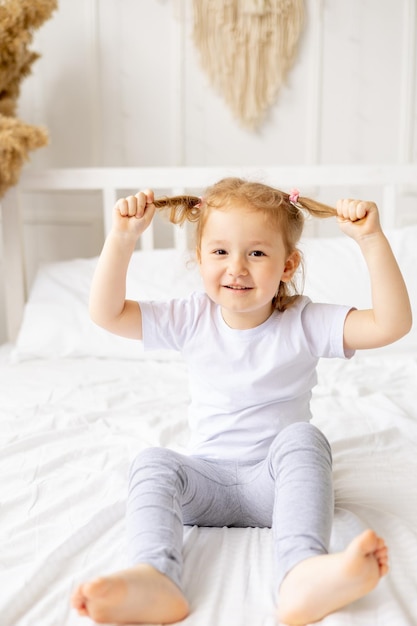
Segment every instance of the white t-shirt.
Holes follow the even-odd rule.
[[[301,296],[292,307],[283,312],[275,311],[262,325],[246,330],[231,329],[223,320],[220,308],[203,293],[196,293],[185,299],[172,300],[168,302],[141,302],[144,350],[169,349],[180,351],[188,365],[191,402],[189,409],[189,420],[192,433],[190,452],[202,456],[227,459],[240,458],[255,460],[264,458],[273,439],[284,426],[297,421],[309,421],[311,417],[310,407],[311,391],[317,382],[316,367],[319,357],[351,357],[343,351],[343,326],[350,307],[312,303],[306,296]]]

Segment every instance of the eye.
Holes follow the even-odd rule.
[[[216,249],[218,250],[214,250],[213,253],[214,255],[223,256],[221,255],[225,255],[228,253],[223,249]]]
[[[255,250],[250,253],[250,256],[259,257],[266,256],[264,252],[259,250]]]

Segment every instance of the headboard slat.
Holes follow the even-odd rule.
[[[105,186],[102,191],[102,209],[104,232],[105,237],[109,233],[111,226],[112,214],[112,210],[117,200],[117,190],[113,187]]]
[[[3,252],[5,261],[4,282],[4,295],[5,299],[7,332],[9,339],[13,341],[17,336],[21,324],[26,296],[26,282],[21,220],[17,188],[11,188],[1,201],[1,207],[3,238]]]

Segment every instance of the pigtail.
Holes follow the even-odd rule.
[[[280,223],[283,230],[284,238],[288,251],[295,249],[303,230],[306,214],[320,219],[337,216],[337,212],[335,208],[306,197],[301,197],[297,189],[294,189],[288,194],[281,192],[284,201],[281,206],[283,210],[280,214]],[[296,301],[303,289],[299,289],[296,283],[298,277],[294,275],[293,279],[287,282],[280,282],[278,289],[273,300],[274,307],[280,311],[284,311],[288,308]],[[302,256],[300,252],[300,263],[301,275],[304,283],[304,266]]]
[[[335,208],[325,204],[321,203],[310,198],[298,196],[296,201],[291,200],[291,194],[288,195],[288,200],[293,206],[302,211],[307,211],[311,216],[322,219],[323,218],[333,217],[337,216],[337,212]]]
[[[181,225],[187,221],[194,222],[199,219],[200,209],[203,201],[201,197],[184,195],[180,195],[182,196],[164,197],[154,200],[154,204],[156,208],[165,210],[168,214],[168,218],[171,223]]]

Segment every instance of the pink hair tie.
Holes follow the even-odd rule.
[[[200,196],[198,199],[200,200],[196,203],[194,205],[191,209],[192,216],[193,215],[197,215],[202,207],[203,206],[204,198]]]
[[[295,188],[290,191],[289,198],[290,203],[296,206],[298,202],[300,193],[298,189]]]

